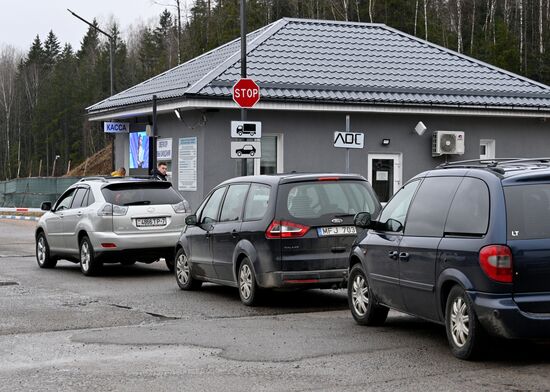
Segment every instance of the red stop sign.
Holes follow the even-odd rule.
[[[246,108],[251,108],[259,101],[260,97],[260,89],[254,80],[246,78],[248,79],[241,79],[233,86],[232,91],[233,100],[241,107]]]

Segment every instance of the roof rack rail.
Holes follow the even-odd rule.
[[[437,168],[486,168],[503,175],[505,172],[504,168],[511,166],[518,166],[530,163],[536,163],[543,164],[546,166],[550,165],[550,158],[543,157],[545,158],[504,158],[482,159],[467,160],[450,162],[439,165]]]
[[[105,178],[105,177],[94,176],[92,177],[85,177],[79,180],[79,182],[88,181],[97,181],[108,182]]]

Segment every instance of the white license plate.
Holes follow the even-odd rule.
[[[355,235],[356,233],[356,227],[354,226],[334,226],[332,227],[322,227],[317,229],[318,233],[318,236],[328,236],[349,235]]]
[[[144,227],[161,226],[165,226],[166,224],[166,217],[162,217],[158,218],[140,218],[136,219],[136,226],[139,227]]]

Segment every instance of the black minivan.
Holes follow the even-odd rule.
[[[343,286],[347,278],[349,254],[357,232],[354,222],[354,215],[363,211],[376,215],[381,208],[377,198],[369,183],[362,176],[345,174],[284,174],[241,177],[228,180],[213,189],[194,214],[186,218],[186,226],[178,242],[176,250],[176,280],[182,290],[198,289],[204,281],[238,287],[241,300],[246,305],[256,305],[260,290],[270,288],[334,288]]]
[[[481,353],[487,341],[487,334],[508,338],[550,338],[550,159],[457,162],[420,174],[409,181],[395,194],[375,220],[371,220],[371,213],[358,214],[355,224],[369,229],[361,232],[350,258],[350,274],[348,286],[348,299],[352,315],[359,324],[380,325],[385,321],[389,307],[445,325],[450,346],[454,355],[465,360]]]

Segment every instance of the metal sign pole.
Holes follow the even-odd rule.
[[[346,173],[349,173],[350,171],[350,149],[348,148],[346,148]],[[346,132],[350,132],[350,115],[346,115]]]
[[[247,78],[246,50],[246,0],[240,0],[240,10],[241,32],[241,78],[243,79]],[[244,177],[248,175],[247,164],[247,159],[242,159],[241,173]],[[241,111],[241,121],[246,121],[247,117],[246,109],[242,108]]]

